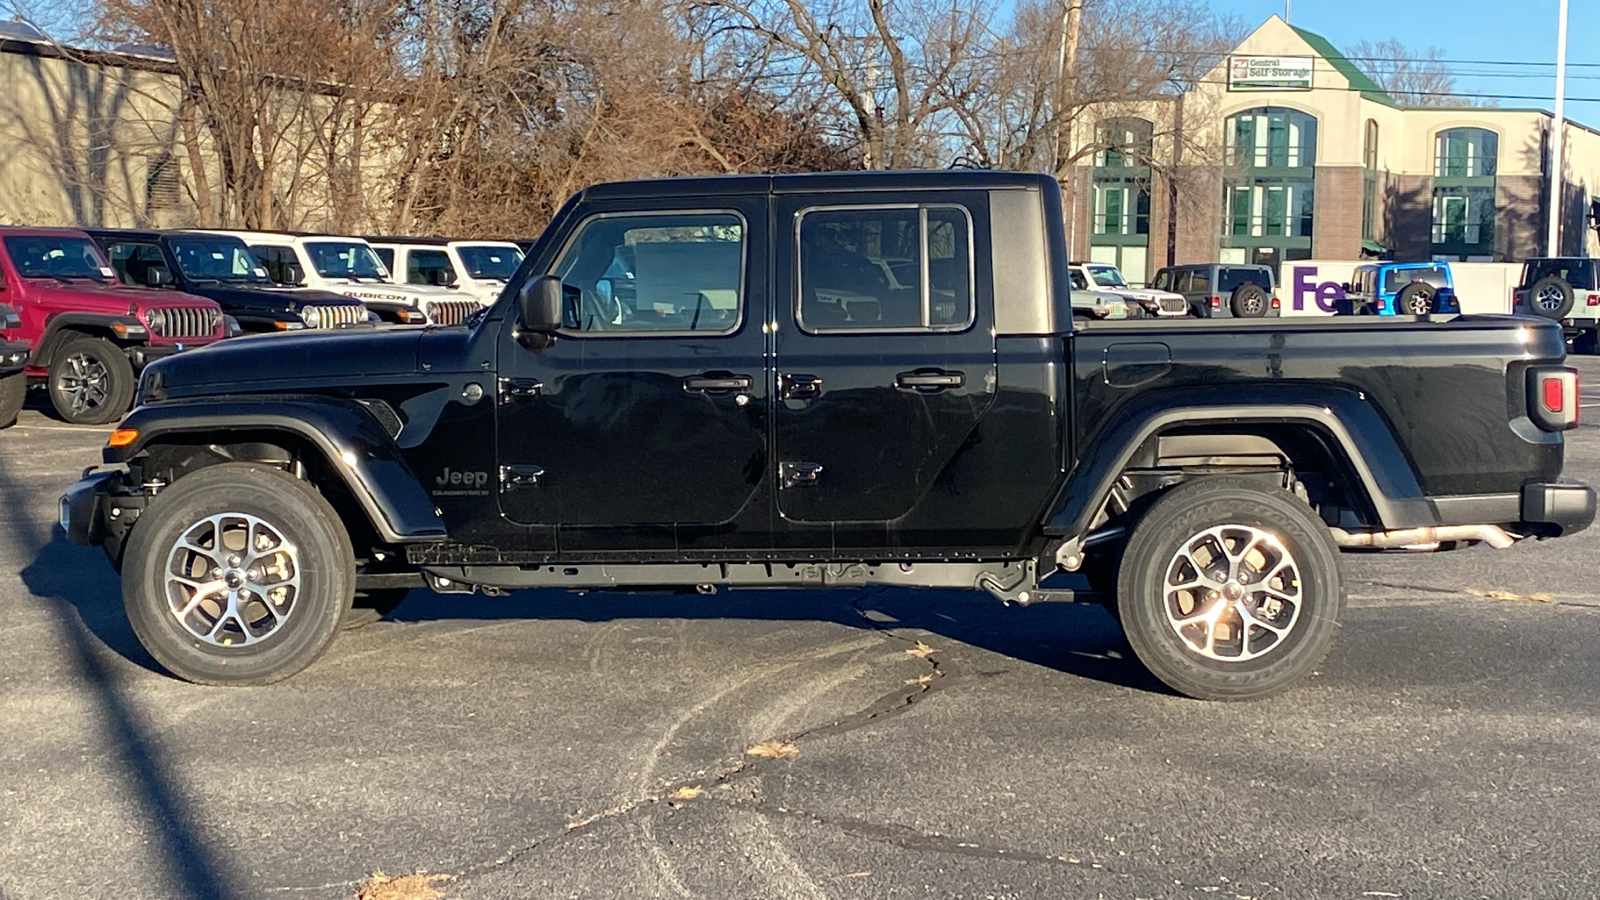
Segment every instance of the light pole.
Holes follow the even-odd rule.
[[[1568,0],[1559,0],[1554,118],[1551,141],[1549,202],[1547,212],[1546,256],[1558,256],[1560,252],[1559,238],[1562,209],[1562,178],[1564,123],[1564,93]]]

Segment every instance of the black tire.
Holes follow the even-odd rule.
[[[56,352],[48,376],[48,389],[54,409],[65,421],[75,424],[104,424],[117,420],[126,413],[131,405],[136,385],[133,369],[126,355],[117,346],[102,338],[82,337],[70,341]]]
[[[1249,281],[1233,289],[1230,300],[1230,308],[1234,316],[1252,318],[1266,316],[1269,307],[1270,297],[1265,289]]]
[[[1558,320],[1566,316],[1571,312],[1575,299],[1575,295],[1572,285],[1561,276],[1551,275],[1537,280],[1529,289],[1528,299],[1530,311],[1535,315]]]
[[[354,595],[355,564],[349,538],[335,511],[313,487],[281,470],[257,463],[229,463],[205,468],[177,479],[151,502],[131,532],[124,557],[122,583],[125,609],[136,636],[157,662],[176,676],[196,683],[219,685],[267,684],[297,673],[315,661],[331,642]],[[220,598],[230,575],[247,585],[258,582],[268,590],[234,590],[227,609],[207,598],[195,605],[196,597]],[[288,610],[282,617],[273,614],[266,598],[280,586],[287,589],[274,605]],[[215,590],[183,593],[203,577]],[[255,560],[240,551],[250,542],[259,546]],[[182,618],[174,604],[185,603],[194,610]],[[262,559],[269,564],[258,570],[254,561]],[[286,580],[291,574],[296,579],[291,590]],[[239,540],[241,524],[246,529],[244,541]]]
[[[357,590],[350,609],[345,612],[340,624],[340,631],[352,631],[374,623],[390,615],[404,600],[411,593],[409,588],[381,588],[369,590]]]
[[[1394,301],[1395,313],[1399,315],[1426,315],[1434,312],[1437,290],[1425,282],[1411,282],[1403,287],[1397,294]]]
[[[21,371],[0,378],[0,428],[5,428],[15,424],[26,399],[27,375]]]
[[[1264,697],[1286,689],[1320,663],[1333,643],[1345,602],[1340,559],[1326,527],[1305,503],[1286,491],[1264,489],[1242,478],[1206,477],[1177,486],[1155,501],[1134,529],[1124,553],[1118,583],[1118,606],[1124,631],[1137,656],[1155,676],[1177,692],[1199,699],[1242,700]],[[1228,562],[1227,575],[1210,594],[1180,589],[1183,582],[1202,570],[1214,576],[1221,570],[1209,568],[1219,559]],[[1199,617],[1220,606],[1221,614],[1208,620]],[[1275,585],[1276,603],[1262,585]],[[1268,626],[1283,629],[1275,636]]]

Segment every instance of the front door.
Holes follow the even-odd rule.
[[[774,426],[778,509],[785,529],[778,542],[789,548],[871,549],[950,545],[950,526],[963,506],[983,499],[961,496],[961,485],[944,481],[996,393],[992,302],[987,253],[976,259],[974,234],[988,234],[988,206],[983,192],[871,195],[846,201],[820,195],[780,196],[776,221],[781,223],[779,284],[786,286],[776,314]]]
[[[568,322],[554,342],[541,348],[506,329],[499,346],[498,448],[500,509],[509,520],[529,526],[555,526],[562,556],[615,552],[711,551],[728,548],[765,549],[770,525],[770,503],[764,478],[767,469],[766,204],[760,197],[717,204],[720,208],[597,211],[582,221],[545,271],[561,277],[569,298]]]

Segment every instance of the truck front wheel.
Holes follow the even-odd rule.
[[[330,644],[355,591],[355,562],[347,534],[335,511],[313,487],[278,468],[252,463],[229,463],[206,468],[180,478],[155,497],[134,526],[124,556],[122,579],[125,609],[137,637],[158,663],[177,676],[196,683],[226,685],[265,684],[288,677],[310,665]]]
[[[1331,648],[1345,603],[1339,557],[1325,526],[1296,496],[1281,490],[1267,490],[1245,479],[1209,476],[1177,486],[1152,504],[1130,537],[1120,566],[1117,603],[1126,636],[1138,657],[1157,678],[1180,693],[1200,699],[1233,700],[1253,699],[1279,692],[1313,670]]]
[[[63,419],[74,424],[105,424],[119,419],[130,407],[137,382],[129,359],[117,346],[102,338],[80,337],[69,342],[56,353],[48,374],[49,393],[53,406]]]

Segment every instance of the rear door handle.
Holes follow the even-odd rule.
[[[537,486],[539,482],[545,473],[541,467],[534,465],[502,465],[500,469],[501,489],[507,491],[519,488]]]
[[[684,389],[689,392],[697,392],[748,391],[753,384],[753,378],[748,375],[723,372],[708,372],[700,375],[683,378]]]
[[[897,389],[929,393],[935,393],[950,388],[959,388],[965,383],[964,373],[958,371],[948,372],[941,369],[920,369],[910,372],[902,372],[897,375],[894,384]]]
[[[808,374],[785,374],[780,377],[780,395],[783,400],[800,400],[813,399],[820,396],[823,381],[821,377]]]

